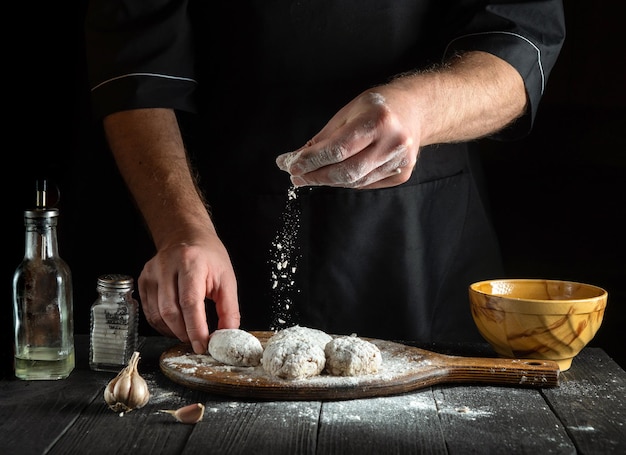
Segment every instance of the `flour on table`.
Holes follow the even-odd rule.
[[[368,341],[353,335],[351,336],[338,336],[327,343],[325,347],[326,365],[326,370],[329,374],[337,376],[355,376],[371,374],[377,372],[381,366],[382,362],[382,356],[378,347],[374,344]]]
[[[239,329],[219,329],[212,333],[208,346],[208,353],[216,360],[227,365],[238,366],[255,366],[259,365],[263,354],[263,348],[258,338],[246,331]]]

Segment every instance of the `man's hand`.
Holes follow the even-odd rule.
[[[149,323],[163,335],[176,336],[182,341],[191,343],[194,351],[199,354],[207,352],[209,333],[204,302],[207,297],[215,302],[219,328],[238,328],[240,319],[236,280],[228,253],[217,235],[201,193],[195,184],[174,111],[167,109],[139,109],[115,113],[103,119],[108,141],[117,164],[148,226],[158,253],[147,262],[138,280],[139,293],[144,313]]]
[[[139,292],[144,314],[150,325],[165,335],[174,336],[185,342],[191,342],[194,352],[203,354],[207,351],[209,336],[205,307],[205,298],[215,301],[218,318],[218,328],[238,328],[240,321],[238,306],[236,278],[227,251],[216,235],[194,235],[192,241],[179,243],[163,248],[151,259],[146,263],[138,281]]]
[[[324,128],[303,147],[295,151],[278,156],[276,162],[279,168],[289,173],[295,186],[322,185],[364,189],[396,186],[408,180],[418,160],[419,147],[432,144],[473,140],[493,133],[508,125],[524,113],[527,101],[523,80],[517,71],[502,59],[484,52],[468,52],[442,67],[401,76],[384,85],[363,92],[333,116]]]
[[[392,186],[405,182],[410,176],[418,155],[419,145],[418,129],[404,116],[406,112],[394,98],[399,92],[380,86],[376,90],[363,93],[339,111],[319,133],[303,147],[297,151],[279,156],[276,161],[279,168],[291,174],[292,183],[297,186],[314,185],[321,185],[357,188],[372,188]]]

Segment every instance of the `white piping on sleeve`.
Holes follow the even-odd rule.
[[[469,34],[458,37],[449,42],[444,51],[444,57],[447,53],[449,48],[454,41],[467,37],[472,36],[491,34],[505,34],[513,36],[521,39],[525,41],[531,45],[536,51],[537,55],[537,62],[541,77],[541,94],[543,95],[544,90],[545,86],[545,77],[543,68],[541,60],[541,52],[538,46],[531,41],[527,38],[523,36],[516,33],[504,31],[490,31],[486,32],[475,33]]]
[[[104,81],[91,88],[92,92],[102,86],[113,81],[129,77],[142,76],[154,77],[170,79],[192,82],[197,84],[196,80],[190,78],[174,76],[162,74],[154,73],[140,72],[135,73],[130,73],[114,77]]]

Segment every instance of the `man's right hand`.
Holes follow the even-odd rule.
[[[150,325],[165,335],[174,336],[185,342],[191,342],[195,353],[205,353],[208,345],[209,335],[205,309],[205,298],[215,301],[218,318],[218,328],[238,328],[240,321],[238,306],[236,278],[227,251],[216,234],[203,234],[183,242],[179,242],[160,249],[156,255],[146,263],[138,281],[138,287],[144,314]]]
[[[147,262],[138,280],[139,293],[144,313],[150,325],[165,335],[178,337],[181,341],[190,342],[195,353],[205,353],[208,348],[209,332],[204,302],[207,297],[215,302],[219,328],[238,328],[240,317],[238,305],[236,278],[227,251],[217,235],[202,195],[197,187],[186,153],[175,113],[170,109],[138,109],[111,114],[104,119],[105,132],[116,163],[146,222],[158,253]]]

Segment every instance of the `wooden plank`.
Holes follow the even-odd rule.
[[[575,447],[563,426],[551,411],[547,403],[537,390],[489,386],[485,387],[470,386],[462,388],[439,387],[434,390],[447,448],[450,454],[462,454],[505,453],[570,454],[575,453]]]
[[[478,386],[438,386],[400,395],[342,401],[264,401],[233,400],[189,388],[171,381],[159,369],[159,355],[178,341],[160,337],[151,338],[140,349],[139,371],[148,383],[152,398],[145,407],[120,416],[109,409],[102,396],[105,385],[116,374],[90,371],[87,364],[88,337],[77,342],[77,367],[67,380],[51,381],[3,380],[0,384],[0,436],[3,453],[48,454],[84,453],[96,454],[123,453],[145,454],[246,453],[264,454],[291,453],[462,453],[574,453],[593,454],[626,453],[626,376],[623,370],[600,349],[587,348],[575,359],[571,369],[562,373],[559,387],[540,390],[514,387]],[[158,410],[173,409],[197,402],[205,403],[206,409],[203,421],[195,425],[182,424]]]
[[[350,377],[332,376],[324,374],[300,380],[284,380],[268,374],[262,366],[250,367],[236,367],[224,364],[207,355],[198,355],[193,352],[190,345],[182,343],[163,352],[160,359],[160,367],[164,374],[173,381],[197,390],[233,397],[273,400],[337,400],[384,396],[407,392],[443,383],[474,383],[507,384],[526,387],[552,387],[557,385],[560,371],[557,363],[550,361],[456,356],[446,355],[391,341],[366,338],[380,349],[383,361],[380,370],[373,374]],[[274,332],[252,332],[264,345]]]
[[[2,449],[4,453],[42,453],[54,443],[56,437],[70,427],[91,400],[100,394],[106,379],[85,371],[73,371],[68,379],[52,381],[3,381],[0,387],[0,414],[3,420],[1,429]]]
[[[4,333],[0,335],[0,342],[3,347],[0,353],[0,380],[9,380],[15,378],[14,369],[14,360],[13,339],[5,335],[8,335]]]
[[[151,338],[140,351],[139,371],[146,381],[151,394],[150,400],[146,406],[120,416],[109,409],[100,392],[75,422],[59,439],[49,454],[83,453],[98,454],[127,453],[156,455],[160,454],[199,453],[253,453],[257,454],[296,453],[314,453],[320,403],[298,402],[280,402],[260,403],[231,401],[174,383],[161,373],[158,366],[158,356],[174,342],[163,338]],[[203,420],[195,425],[187,425],[178,422],[170,415],[158,411],[164,409],[174,409],[197,402],[203,403],[206,408]]]
[[[293,401],[259,402],[226,400],[207,403],[203,421],[195,425],[183,454],[195,455],[199,453],[208,454],[227,454],[231,455],[246,454],[265,455],[288,454],[315,454],[318,425],[321,404],[319,402]]]
[[[163,376],[158,369],[158,358],[161,352],[177,341],[160,337],[141,341],[139,349],[141,355],[138,367],[139,374],[146,380],[151,396],[147,406],[124,414],[113,412],[104,401],[103,392],[107,384],[117,374],[113,372],[85,372],[91,376],[97,375],[102,378],[99,391],[75,420],[72,426],[62,433],[50,451],[50,455],[73,453],[108,454],[113,453],[162,454],[181,453],[194,427],[176,422],[171,415],[159,412],[162,409],[176,409],[185,405],[206,400],[206,395],[175,384]]]
[[[446,447],[443,439],[435,401],[429,388],[420,391],[396,396],[329,402],[324,402],[322,408],[317,452],[327,454],[376,454],[393,453],[446,454]]]
[[[152,372],[143,372],[142,375],[146,381],[151,394],[150,400],[145,407],[123,414],[113,412],[105,402],[101,392],[78,417],[72,426],[65,431],[51,450],[49,455],[73,453],[105,454],[116,453],[153,454],[177,454],[183,450],[194,426],[179,423],[170,415],[158,411],[162,409],[177,409],[185,405],[205,401],[206,397],[200,393],[173,384],[161,375],[157,369]]]
[[[183,453],[193,454],[202,453],[216,453],[270,455],[281,453],[315,454],[315,443],[321,403],[304,401],[293,402],[289,401],[256,402],[244,400],[234,401],[199,391],[200,402],[204,398],[205,412],[203,420],[194,425]],[[149,366],[162,381],[158,383],[164,391],[179,391],[183,388],[191,394],[192,390],[174,383],[160,372],[158,357],[151,358]],[[166,350],[166,346],[160,346],[159,354]],[[167,453],[178,453],[172,450]]]
[[[617,453],[626,453],[626,377],[623,370],[603,351],[597,348],[586,348],[574,359],[571,369],[561,374],[561,387],[542,391],[553,410],[564,424],[567,431],[575,442],[577,448],[580,453],[601,455]]]
[[[77,336],[76,347],[76,368],[67,379],[44,381],[23,381],[14,377],[0,381],[0,414],[2,418],[0,433],[3,453],[29,454],[44,453],[48,447],[53,445],[58,435],[62,434],[71,426],[88,404],[101,394],[104,386],[108,381],[107,377],[90,371],[87,362],[88,338]]]

